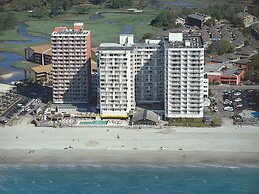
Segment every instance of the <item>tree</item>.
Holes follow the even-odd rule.
[[[48,1],[46,0],[12,0],[11,5],[12,9],[18,11],[26,10],[30,10],[36,8],[45,7],[47,5]]]
[[[108,7],[115,9],[116,8],[131,7],[133,6],[133,1],[131,0],[126,0],[128,1],[122,0],[110,0],[109,3]]]
[[[12,13],[8,12],[9,13],[5,12],[0,12],[0,30],[4,30],[9,29],[17,25],[18,24],[18,20],[16,16]]]
[[[61,1],[59,0],[55,0],[51,1],[51,8],[49,14],[50,17],[54,17],[63,13],[63,9],[62,8],[63,6]]]
[[[145,33],[142,38],[143,42],[145,39],[150,39],[154,36],[150,33]]]
[[[244,46],[248,46],[250,43],[250,42],[247,38],[244,42]]]
[[[214,42],[208,47],[207,53],[208,52],[209,54],[213,54],[222,55],[226,53],[232,52],[233,50],[232,45],[231,47],[230,41],[226,40],[222,40]]]
[[[75,8],[77,14],[85,14],[89,12],[90,11],[90,7],[88,6],[77,6],[76,9]]]
[[[48,16],[49,14],[49,9],[46,7],[42,7],[44,8],[39,8],[33,11],[32,16],[33,17],[38,18],[36,19],[40,19]]]
[[[172,10],[170,9],[171,10],[161,11],[156,17],[156,18],[151,21],[151,25],[157,27],[161,27],[165,29],[174,28],[175,26],[175,19],[176,17]]]
[[[210,27],[214,25],[215,25],[216,22],[214,18],[210,18],[212,19],[208,19],[205,23],[205,25],[209,26]]]
[[[231,23],[235,25],[236,26],[244,27],[244,24],[242,19],[237,17],[238,16],[236,16],[232,17],[231,19],[229,19]]]

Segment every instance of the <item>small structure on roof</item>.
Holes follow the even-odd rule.
[[[159,115],[158,115],[155,113],[149,110],[140,108],[137,108],[136,111],[133,116],[132,120],[132,124],[135,125],[157,125],[159,120]]]

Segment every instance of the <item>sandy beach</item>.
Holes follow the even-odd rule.
[[[6,79],[7,79],[11,78],[20,74],[19,72],[11,72],[13,73],[9,73],[1,75],[0,77],[5,80]]]
[[[148,164],[189,164],[198,163],[221,164],[248,164],[259,165],[259,128],[251,126],[241,127],[232,125],[230,120],[225,120],[222,127],[218,128],[195,128],[173,127],[161,129],[149,128],[138,129],[126,128],[97,127],[65,128],[49,128],[33,127],[26,119],[18,125],[10,127],[0,127],[0,163],[15,164],[21,164],[25,163],[38,164],[45,163],[66,164],[75,163],[79,164],[90,163],[118,163],[122,164],[126,163],[135,164],[141,163]]]

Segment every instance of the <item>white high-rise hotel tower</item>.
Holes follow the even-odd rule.
[[[164,52],[165,77],[164,88],[164,92],[165,96],[164,100],[165,110],[165,118],[199,118],[203,117],[204,86],[204,49],[200,37],[188,37],[190,36],[183,37],[183,33],[170,33],[168,40],[163,40]]]
[[[133,35],[120,35],[120,44],[110,43],[104,43],[100,45],[97,54],[97,59],[99,75],[98,107],[102,116],[127,116],[131,110],[135,109],[136,105],[146,103],[146,104],[163,103],[164,115],[167,118],[199,118],[203,117],[203,106],[204,94],[206,97],[208,91],[207,86],[204,82],[204,48],[200,37],[183,36],[183,33],[169,33],[169,37],[165,37],[158,40],[146,40],[145,43],[134,43],[133,39]]]

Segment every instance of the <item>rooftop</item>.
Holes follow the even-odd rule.
[[[256,53],[256,49],[248,46],[249,47],[244,47],[238,50],[237,53],[237,54],[242,55],[251,55]]]
[[[214,73],[218,73],[222,76],[227,76],[238,75],[244,70],[241,68],[236,68],[231,65],[233,64],[227,64],[227,65],[220,63],[217,63],[213,64],[205,64],[205,72],[209,74],[209,75]]]
[[[167,47],[172,48],[203,48],[203,45],[202,40],[200,36],[183,36],[183,41],[176,41],[170,42],[168,38],[164,38],[165,42],[166,42]]]
[[[37,73],[45,73],[43,72],[50,73],[52,70],[52,64],[48,64],[50,65],[41,65],[33,67],[31,67],[32,70]]]
[[[131,46],[126,46],[116,43],[101,43],[97,50],[131,50],[134,48]]]
[[[251,62],[251,60],[247,59],[241,59],[235,62],[237,64],[246,64]]]
[[[52,35],[86,35],[90,33],[90,31],[88,31],[84,30],[84,23],[74,23],[73,29],[69,29],[66,27],[55,27],[54,32],[53,30]]]
[[[211,17],[209,16],[204,14],[198,13],[193,13],[195,14],[191,14],[187,16],[198,20],[203,21]]]
[[[248,13],[246,12],[239,12],[239,14],[238,12],[236,16],[239,18],[243,19],[251,14]]]
[[[132,120],[133,123],[144,120],[154,121],[153,122],[157,123],[159,119],[159,116],[155,113],[152,111],[146,109],[138,108],[136,112],[134,114]]]
[[[52,55],[52,45],[48,44],[43,45],[30,47],[33,51],[34,50],[35,53],[45,54],[50,55]]]

